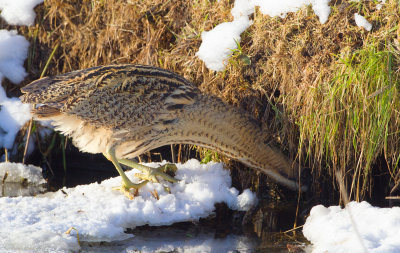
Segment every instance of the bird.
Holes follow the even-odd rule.
[[[296,191],[305,191],[308,187],[300,185],[301,168],[292,161],[268,139],[256,119],[245,110],[224,102],[216,96],[202,93],[193,83],[171,71],[152,66],[131,64],[120,64],[98,66],[49,77],[45,77],[32,82],[21,89],[22,93],[21,102],[33,104],[32,114],[35,120],[51,120],[55,129],[72,138],[73,144],[83,152],[94,153],[103,153],[114,165],[122,178],[122,185],[118,188],[128,194],[132,188],[135,192],[149,181],[157,182],[162,178],[173,183],[178,181],[166,173],[166,166],[152,168],[136,163],[132,159],[155,148],[172,144],[191,144],[217,151],[227,157],[238,161],[267,175],[279,184]],[[121,164],[141,170],[143,182],[134,184],[124,173]]]

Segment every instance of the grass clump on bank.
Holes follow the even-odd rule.
[[[391,179],[396,183],[400,178],[398,163],[400,156],[398,148],[399,142],[399,132],[398,128],[400,116],[399,86],[400,80],[400,75],[397,69],[399,65],[399,56],[390,45],[379,45],[379,43],[367,43],[364,48],[342,55],[337,56],[337,61],[332,66],[333,76],[332,80],[310,90],[309,102],[307,106],[308,112],[300,117],[298,123],[300,131],[300,146],[307,145],[307,154],[313,153],[317,161],[327,163],[330,174],[335,174],[336,170],[341,170],[341,174],[346,178],[351,195],[358,200],[368,189],[373,190],[369,180],[372,168],[378,157],[383,155],[386,160]]]

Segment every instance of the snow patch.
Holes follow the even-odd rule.
[[[183,221],[196,221],[200,218],[209,216],[214,210],[215,203],[226,202],[228,206],[235,209],[246,210],[257,202],[255,195],[248,190],[239,195],[238,191],[231,187],[231,179],[228,171],[224,169],[221,163],[200,164],[197,160],[191,160],[184,164],[177,164],[178,169],[175,177],[180,180],[178,183],[172,184],[167,183],[171,190],[171,194],[167,194],[161,184],[149,183],[140,190],[140,195],[132,200],[127,199],[124,195],[111,189],[121,184],[121,177],[112,178],[102,182],[78,186],[74,188],[65,188],[54,193],[48,193],[34,197],[0,198],[0,248],[10,251],[23,250],[27,251],[66,250],[75,250],[79,249],[75,230],[68,235],[64,234],[71,226],[78,230],[80,240],[88,242],[111,241],[123,240],[134,236],[124,232],[125,228],[131,228],[147,224],[155,226],[166,225]],[[156,190],[159,195],[159,200],[152,196],[151,191]],[[139,171],[133,170],[127,173],[128,177],[133,178],[133,174]],[[147,164],[151,166],[159,166],[159,164]]]
[[[44,0],[0,0],[0,8],[1,12],[0,16],[10,25],[33,25],[36,15],[33,9],[37,4],[43,3]]]
[[[16,30],[9,31],[7,30],[0,30],[0,147],[11,149],[13,145],[15,137],[21,127],[26,121],[30,119],[30,109],[28,104],[22,104],[18,98],[8,98],[1,84],[1,82],[4,77],[16,84],[21,82],[27,75],[23,65],[28,54],[29,42],[22,36],[17,34]],[[0,0],[0,16],[8,23],[14,25],[32,25],[35,17],[33,9],[36,5],[43,2],[43,0]]]
[[[207,67],[208,68],[215,71],[223,71],[226,65],[230,55],[232,54],[232,50],[237,48],[237,43],[240,43],[240,34],[244,31],[250,26],[252,22],[247,17],[243,16],[238,19],[231,22],[226,22],[218,25],[210,31],[204,31],[201,35],[202,39],[202,43],[199,50],[196,54],[200,59],[204,61]]]
[[[312,4],[312,8],[315,14],[319,17],[319,21],[323,24],[327,21],[331,11],[329,4],[330,0],[311,0],[310,3]]]
[[[16,30],[9,31],[5,30],[0,30],[0,73],[2,73],[4,77],[8,78],[12,82],[17,84],[23,80],[27,74],[23,66],[24,62],[27,57],[28,53],[29,43],[23,36],[17,34]]]
[[[372,24],[368,22],[365,18],[357,13],[356,12],[354,16],[356,24],[358,27],[362,27],[368,31],[371,31],[372,27]]]
[[[332,206],[328,208],[321,205],[313,207],[303,229],[303,233],[308,240],[313,244],[313,253],[324,252],[346,252],[361,253],[365,252],[361,244],[350,219],[348,210],[350,210],[351,214],[361,238],[362,243],[368,252],[381,253],[391,253],[400,252],[400,242],[399,238],[400,232],[400,207],[384,208],[373,207],[368,202],[350,202],[344,210],[339,206]]]
[[[0,147],[11,149],[13,145],[16,136],[21,126],[25,124],[31,117],[30,112],[30,105],[22,103],[19,98],[9,98],[7,97],[3,88],[1,85],[1,72],[0,75]]]
[[[231,13],[235,20],[240,18],[243,17],[247,17],[252,14],[254,13],[255,4],[256,4],[254,0],[236,0],[234,4],[234,6],[231,10]]]

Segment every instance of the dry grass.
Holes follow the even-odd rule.
[[[254,24],[242,35],[241,50],[232,56],[224,73],[215,73],[206,69],[204,64],[195,55],[201,42],[201,32],[225,21],[232,21],[230,11],[234,1],[181,0],[176,1],[146,0],[142,1],[92,0],[71,1],[49,0],[36,8],[37,16],[36,26],[28,28],[20,26],[19,31],[31,40],[31,49],[27,65],[32,79],[38,78],[54,48],[60,46],[49,66],[48,74],[56,74],[98,65],[116,63],[138,63],[155,65],[175,71],[195,83],[205,92],[215,94],[230,103],[243,107],[252,113],[264,127],[272,130],[273,138],[292,158],[296,158],[302,165],[313,168],[314,194],[320,194],[325,187],[331,189],[335,186],[334,171],[343,170],[350,188],[360,196],[372,192],[373,182],[372,171],[376,167],[378,158],[387,161],[386,177],[399,183],[399,174],[396,166],[399,158],[398,115],[399,106],[396,102],[398,82],[398,63],[396,55],[397,49],[391,46],[398,38],[399,7],[395,1],[390,1],[378,12],[374,2],[349,3],[345,1],[331,2],[332,12],[327,23],[321,25],[311,8],[306,8],[285,18],[270,18],[257,11],[253,16]],[[363,59],[368,61],[370,52],[378,54],[382,59],[391,60],[373,66],[382,66],[382,71],[363,75]],[[343,86],[339,97],[331,87],[342,85],[340,77],[352,74],[360,86],[349,89]],[[355,25],[354,12],[362,13],[374,26],[373,31],[367,32]],[[346,114],[359,109],[358,119],[363,123],[357,131],[346,127],[349,121]],[[387,117],[370,129],[368,123],[380,120],[379,108],[373,107],[381,104],[387,112],[381,114]],[[372,76],[376,80],[380,76],[386,77],[384,84],[364,82]],[[392,85],[383,94],[369,97],[387,85],[387,79]],[[327,131],[327,125],[338,126],[335,133]],[[390,102],[380,103],[390,90]],[[374,130],[375,138],[369,137]]]

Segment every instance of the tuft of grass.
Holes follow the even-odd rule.
[[[238,67],[240,62],[244,63],[243,64],[248,66],[251,65],[251,61],[249,57],[245,54],[244,53],[239,41],[235,40],[236,48],[231,50],[231,53],[229,59],[229,63]]]
[[[317,160],[330,165],[329,173],[334,174],[339,169],[347,180],[350,193],[356,200],[360,200],[369,187],[369,179],[374,164],[379,156],[384,155],[388,166],[390,175],[394,181],[399,178],[398,158],[400,154],[398,147],[399,131],[398,126],[400,108],[399,93],[400,75],[396,70],[400,62],[397,52],[388,44],[382,45],[372,42],[362,48],[351,53],[337,56],[337,61],[332,65],[334,75],[330,81],[310,90],[310,96],[311,102],[308,106],[308,112],[300,117],[298,123],[300,131],[300,147],[306,146],[306,155],[313,153]]]
[[[204,148],[198,146],[194,146],[198,154],[201,159],[201,163],[204,164],[206,164],[212,161],[217,162],[221,162],[221,160],[217,152]]]

